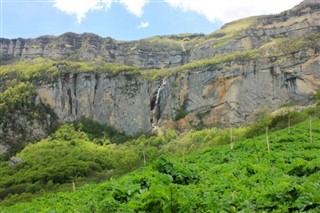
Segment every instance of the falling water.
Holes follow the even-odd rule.
[[[162,83],[158,89],[157,91],[156,98],[155,102],[154,107],[151,112],[152,112],[152,128],[153,130],[151,131],[155,131],[157,128],[158,120],[160,116],[160,95],[165,86],[167,82],[168,81],[164,78],[162,81]]]

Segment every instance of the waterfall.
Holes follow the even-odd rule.
[[[156,94],[156,98],[153,109],[151,111],[152,115],[151,119],[152,127],[152,131],[155,131],[156,127],[157,129],[158,120],[160,117],[160,96],[162,91],[167,83],[167,80],[164,78],[162,81],[162,82],[158,89]]]
[[[159,105],[160,99],[160,94],[167,82],[165,78],[164,80],[163,78],[162,83],[158,89],[156,99],[155,105]]]

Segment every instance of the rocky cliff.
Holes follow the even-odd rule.
[[[23,81],[31,81],[35,88],[31,99],[32,104],[21,108],[27,110],[35,106],[42,107],[40,119],[36,117],[26,122],[21,118],[12,120],[13,114],[18,115],[22,113],[11,112],[11,117],[0,119],[2,150],[14,141],[26,140],[43,137],[56,122],[76,121],[84,117],[112,126],[119,130],[132,134],[151,131],[163,127],[186,129],[194,127],[200,128],[214,126],[239,125],[251,120],[253,113],[262,108],[274,110],[288,103],[301,104],[311,104],[320,82],[320,2],[313,0],[306,0],[294,8],[277,15],[252,17],[227,24],[218,31],[207,35],[194,34],[156,37],[138,41],[124,42],[89,34],[80,35],[67,33],[58,37],[44,36],[34,39],[0,39],[0,46],[2,62],[2,80],[1,92],[5,92],[21,67],[15,61],[16,57],[26,59],[41,57],[51,59],[52,64],[44,70],[39,67],[39,73],[44,73],[48,70],[55,70],[55,74],[48,78],[47,74],[40,74],[33,78],[19,78]],[[111,72],[104,68],[92,68],[79,72],[75,70],[67,71],[57,63],[61,60],[79,63],[92,61],[97,64],[114,63],[131,66],[129,70],[125,69]],[[22,133],[12,138],[14,126],[28,126],[32,129],[22,128]]]
[[[173,126],[178,112],[186,111],[186,117],[178,120],[178,126],[189,127],[201,125],[208,126],[221,126],[228,124],[238,125],[245,122],[255,110],[265,107],[274,110],[289,102],[306,103],[310,102],[318,88],[320,77],[319,69],[313,69],[319,66],[320,57],[311,58],[307,57],[291,61],[286,64],[274,64],[270,67],[270,59],[260,59],[245,61],[235,61],[214,65],[209,65],[199,68],[192,69],[185,72],[163,77],[153,81],[146,79],[140,75],[132,75],[124,73],[113,75],[106,73],[86,73],[78,74],[68,73],[59,75],[54,82],[37,85],[37,100],[51,107],[58,116],[61,121],[73,121],[85,117],[114,126],[118,129],[131,134],[150,131],[154,127],[170,121]]]

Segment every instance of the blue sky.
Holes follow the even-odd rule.
[[[26,0],[0,0],[1,20],[0,19],[1,27],[0,37],[9,38],[34,38],[43,35],[60,35],[66,32],[70,32],[81,33],[88,32],[97,34],[103,37],[111,37],[120,40],[135,40],[156,35],[164,35],[184,33],[210,33],[220,28],[223,23],[252,15],[273,14],[291,8],[303,0],[210,0],[99,0],[34,0],[30,1]]]

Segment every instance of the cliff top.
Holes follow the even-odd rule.
[[[0,38],[1,65],[11,63],[18,59],[23,59],[46,58],[54,61],[93,62],[95,63],[100,62],[110,64],[120,64],[140,69],[153,69],[162,70],[183,69],[187,67],[191,67],[195,64],[207,64],[207,61],[221,62],[225,62],[227,58],[234,58],[234,56],[246,56],[250,55],[250,58],[263,57],[272,57],[287,54],[291,51],[298,51],[302,48],[309,48],[318,38],[314,35],[320,32],[320,2],[316,0],[305,0],[295,7],[276,15],[269,15],[249,17],[228,23],[221,27],[221,29],[207,35],[201,34],[186,34],[158,36],[135,41],[118,41],[108,37],[104,38],[92,33],[77,34],[70,32],[65,33],[59,36],[44,35],[34,39],[8,39]],[[308,33],[315,40],[309,41],[301,42]]]

